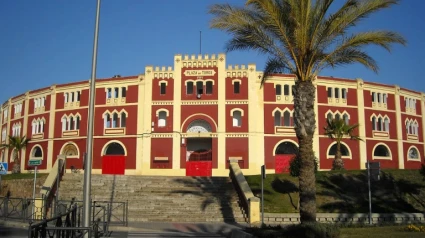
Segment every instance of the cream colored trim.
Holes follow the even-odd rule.
[[[160,80],[158,83],[159,86],[161,86],[161,83],[165,83],[166,86],[168,86],[168,81],[164,80]]]
[[[421,157],[420,150],[415,146],[410,146],[407,151],[406,157],[407,159],[407,161],[417,161],[421,162]],[[411,148],[415,148],[418,153],[418,159],[413,159],[409,158],[409,153],[410,149],[413,149]]]
[[[374,147],[372,151],[372,158],[373,160],[378,159],[392,160],[392,153],[389,147],[384,143],[377,143]],[[389,153],[389,157],[378,156],[374,156],[375,149],[380,145],[382,145],[386,147]]]
[[[198,116],[204,116],[208,118],[213,122],[217,132],[219,132],[219,128],[218,128],[217,124],[213,118],[206,114],[202,113],[197,113],[193,114],[189,116],[184,120],[182,124],[181,123],[180,131],[183,132],[183,127],[186,123],[187,121],[193,117]],[[225,128],[224,125],[223,127]],[[224,132],[226,131],[221,131]]]
[[[80,152],[79,148],[76,143],[75,143],[71,141],[70,142],[64,143],[61,148],[60,150],[60,154],[63,154],[64,151],[63,151],[66,146],[70,144],[74,145],[76,147],[78,155],[74,156],[66,156],[66,158],[79,158],[80,154]]]
[[[117,140],[111,140],[107,142],[107,144],[106,142],[102,148],[100,156],[104,156],[106,152],[107,147],[112,143],[115,143],[113,142],[120,144],[124,150],[125,154],[126,157],[127,155],[127,150],[125,146],[121,141]]]
[[[273,149],[273,156],[277,155],[275,153],[277,148],[281,143],[286,142],[290,142],[294,144],[299,148],[299,147],[298,143],[290,139],[283,139],[276,143]]]
[[[239,82],[240,86],[242,83],[243,82],[239,79],[232,79],[231,83],[232,81],[232,85],[234,85],[235,82]]]
[[[352,153],[350,148],[345,142],[341,141],[340,143],[346,147],[349,153],[349,156],[342,156],[343,159],[352,159]],[[329,154],[330,150],[330,148],[334,145],[338,143],[334,142],[332,143],[328,146],[326,154],[328,159],[329,159],[330,156],[335,156]]]
[[[241,113],[242,118],[244,115],[244,110],[240,108],[235,108],[230,111],[230,116],[233,117],[233,113],[236,111],[242,112]]]
[[[157,118],[159,116],[159,112],[164,111],[166,112],[166,116],[169,117],[169,110],[168,110],[164,108],[161,108],[155,111],[157,112],[155,114]]]
[[[42,158],[46,155],[45,154],[41,145],[39,144],[35,144],[32,146],[29,156],[30,154],[30,159],[39,158],[41,157],[33,157],[33,152],[36,147],[39,147],[42,153],[42,155],[41,159],[44,160],[44,158]]]

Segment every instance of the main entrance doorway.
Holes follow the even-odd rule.
[[[290,162],[298,153],[298,146],[293,143],[289,141],[285,141],[285,142],[280,143],[276,149],[275,154],[275,173],[289,173]]]
[[[212,138],[198,137],[188,137],[186,143],[186,176],[212,176]],[[207,121],[203,120],[193,120],[189,125],[187,131],[188,136],[192,136],[194,134],[198,134],[202,133],[211,132],[211,127]]]
[[[103,153],[102,162],[102,174],[119,174],[123,175],[125,172],[125,150],[122,145],[116,142],[111,142],[113,143],[108,144],[106,148]]]

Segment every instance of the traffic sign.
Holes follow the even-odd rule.
[[[31,159],[28,161],[28,165],[31,166],[36,166],[41,165],[41,159]]]
[[[7,174],[8,168],[8,163],[6,162],[0,162],[0,175],[4,175]]]

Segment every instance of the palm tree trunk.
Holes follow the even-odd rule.
[[[11,153],[15,153],[14,156],[14,163],[12,173],[20,173],[21,171],[20,163],[19,154],[18,152],[13,152]]]
[[[301,163],[299,180],[300,202],[300,217],[301,223],[310,222],[316,222],[316,192],[315,169],[313,145],[313,136],[316,126],[314,106],[315,100],[315,88],[311,80],[303,81],[299,80],[295,82],[294,103],[294,111],[295,129],[299,144],[299,152]]]
[[[337,143],[337,148],[334,161],[333,164],[333,170],[343,170],[344,168],[344,163],[342,159],[341,146],[341,145],[338,141]]]

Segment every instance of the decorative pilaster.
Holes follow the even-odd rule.
[[[360,124],[358,128],[359,132],[359,137],[364,141],[359,141],[359,155],[360,169],[365,169],[368,156],[367,154],[366,137],[366,128],[365,123],[367,123],[365,116],[364,99],[364,83],[362,79],[358,78],[357,81],[357,91],[356,89],[357,95],[357,100],[358,120]]]
[[[400,87],[396,85],[395,86],[395,100],[396,114],[397,142],[397,149],[399,169],[404,169],[404,165],[403,140],[403,129],[401,115],[400,95]]]

